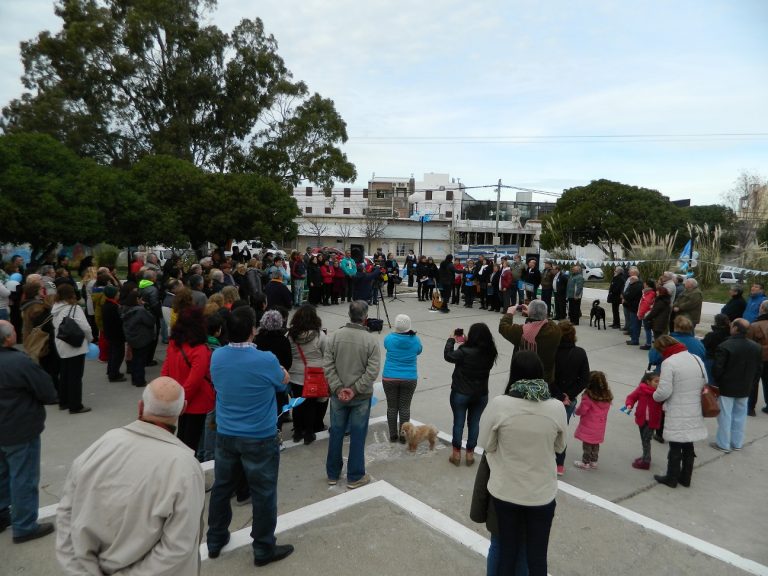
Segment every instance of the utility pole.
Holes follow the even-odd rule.
[[[499,220],[500,202],[501,180],[499,178],[497,189],[496,218],[495,229],[495,234],[494,243],[497,248],[500,244],[499,229]]]

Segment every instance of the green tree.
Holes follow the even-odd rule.
[[[3,221],[0,227],[0,241],[18,244],[27,243],[31,245],[33,263],[60,243],[67,244],[97,242],[105,237],[106,232],[104,215],[99,204],[98,190],[88,184],[83,172],[94,176],[98,167],[91,162],[82,160],[66,147],[49,136],[37,134],[21,134],[0,137],[0,212]]]
[[[565,242],[582,246],[591,243],[599,246],[609,258],[615,259],[618,246],[627,247],[626,234],[633,232],[644,233],[652,230],[659,234],[665,234],[673,229],[679,221],[679,209],[657,191],[602,179],[592,182],[588,185],[567,189],[557,201],[554,211],[545,218],[552,221],[549,226],[545,226],[541,236],[541,246],[547,250],[561,246]]]
[[[688,224],[697,227],[708,226],[709,230],[719,226],[721,232],[718,236],[722,249],[735,245],[737,241],[736,229],[737,219],[735,212],[729,207],[719,204],[714,205],[692,206],[680,209],[682,220],[677,245],[681,248],[690,238]]]
[[[265,34],[261,19],[242,20],[229,35],[202,21],[216,5],[215,0],[58,0],[54,12],[64,21],[59,33],[42,32],[34,40],[22,43],[25,93],[3,109],[5,131],[38,131],[50,134],[82,156],[92,157],[102,164],[128,167],[147,154],[171,155],[212,172],[253,171],[292,186],[305,179],[330,187],[335,179],[350,181],[356,177],[355,168],[337,146],[347,140],[346,126],[331,101],[311,93],[303,82],[295,81],[278,54],[276,38]]]

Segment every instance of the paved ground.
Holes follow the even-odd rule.
[[[598,331],[583,323],[578,329],[579,344],[587,350],[592,368],[605,371],[617,400],[611,413],[598,471],[582,472],[570,465],[581,454],[572,436],[566,475],[562,479],[550,548],[550,572],[553,576],[587,574],[768,574],[768,552],[763,497],[768,469],[768,415],[748,419],[747,443],[743,452],[724,455],[699,442],[692,487],[672,489],[655,484],[651,474],[664,471],[667,447],[654,443],[654,459],[650,472],[633,470],[629,464],[641,451],[635,422],[618,411],[621,401],[637,383],[648,361],[645,353],[624,344],[626,337],[616,330]],[[296,554],[285,561],[258,571],[265,574],[332,574],[356,576],[362,569],[382,575],[410,573],[449,575],[483,574],[488,535],[484,528],[467,517],[475,469],[448,464],[449,445],[443,441],[433,453],[422,447],[415,456],[388,442],[384,417],[387,403],[379,390],[380,403],[373,410],[367,450],[368,467],[374,482],[364,489],[347,492],[343,484],[329,489],[324,482],[324,460],[327,443],[322,437],[313,446],[290,446],[282,455],[279,492],[279,541],[296,544]],[[132,421],[140,391],[127,384],[107,384],[102,363],[87,362],[85,400],[94,412],[74,417],[51,408],[43,440],[41,506],[56,504],[70,461],[105,430]],[[426,348],[419,361],[419,384],[412,405],[412,417],[450,433],[451,414],[448,402],[451,366],[441,358],[445,338],[457,327],[468,329],[472,322],[487,321],[495,334],[500,314],[454,307],[449,315],[431,312],[411,294],[405,294],[402,301],[386,302],[391,320],[399,313],[408,313]],[[13,546],[8,531],[0,536],[0,563],[3,574],[59,575],[53,552],[54,539],[50,536],[30,544]],[[251,510],[236,507],[232,530],[245,529],[233,536],[232,551],[203,563],[203,575],[242,573],[252,565],[247,539]],[[491,379],[491,394],[500,394],[506,382],[512,346],[497,337],[500,356]],[[331,331],[345,323],[345,306],[321,308],[324,325]],[[703,330],[720,306],[706,306]],[[587,289],[585,303],[605,293]],[[716,423],[709,420],[711,437]]]

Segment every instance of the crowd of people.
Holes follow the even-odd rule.
[[[68,574],[86,573],[94,561],[114,572],[133,566],[176,566],[169,573],[194,573],[193,561],[159,545],[160,534],[185,532],[184,543],[199,542],[204,495],[196,462],[214,459],[215,477],[208,514],[208,556],[215,559],[228,542],[232,502],[252,505],[254,564],[261,566],[289,556],[294,547],[276,542],[277,482],[284,423],[292,421],[292,442],[312,444],[320,430],[330,430],[325,473],[331,487],[342,481],[344,437],[349,436],[345,486],[351,490],[368,484],[365,447],[374,384],[381,371],[390,441],[404,443],[423,345],[407,314],[399,314],[381,352],[378,339],[367,330],[368,306],[395,290],[401,271],[394,256],[378,253],[370,262],[359,254],[327,255],[310,250],[260,259],[217,252],[185,270],[177,257],[160,266],[155,255],[136,255],[123,282],[107,267],[81,266],[81,284],[47,264],[30,274],[15,257],[2,280],[9,302],[0,321],[0,387],[18,387],[18,399],[0,402],[1,412],[15,415],[0,424],[0,463],[15,473],[0,479],[0,529],[12,525],[16,543],[50,534],[54,526],[36,522],[40,448],[46,403],[77,415],[91,410],[81,402],[84,361],[90,342],[97,343],[107,382],[127,382],[144,389],[137,421],[99,439],[75,461],[68,477],[58,516],[57,555]],[[497,332],[514,346],[505,394],[489,399],[488,381],[499,351],[486,321],[451,333],[444,346],[444,360],[454,365],[448,402],[453,414],[451,464],[474,466],[476,446],[484,448],[473,496],[472,519],[486,522],[491,535],[488,574],[546,574],[547,541],[554,513],[557,476],[565,474],[567,426],[574,415],[580,420],[574,436],[583,443],[575,468],[596,471],[613,397],[605,373],[591,369],[586,351],[576,344],[584,282],[579,265],[565,271],[555,264],[513,258],[462,260],[448,255],[440,263],[410,254],[403,266],[409,285],[416,284],[418,299],[431,301],[437,289],[445,313],[453,303],[502,313]],[[737,287],[702,343],[693,333],[701,318],[702,295],[694,279],[667,272],[657,279],[641,279],[638,268],[616,268],[608,290],[615,329],[625,329],[629,344],[649,351],[649,368],[622,406],[639,428],[642,454],[631,463],[635,469],[650,470],[652,437],[669,443],[666,472],[654,478],[669,487],[690,486],[696,442],[707,438],[699,400],[705,383],[719,389],[718,433],[711,447],[724,452],[742,449],[746,414],[754,415],[760,378],[768,372],[768,302],[759,284],[753,284],[748,302]],[[134,479],[145,501],[133,507],[128,493],[110,504],[120,524],[100,524],[97,484],[117,475]],[[349,323],[330,334],[324,329],[316,307],[348,303]],[[171,496],[141,473],[149,465],[153,474],[170,474],[181,508],[162,508]],[[325,394],[305,396],[305,385],[320,369],[328,386]],[[143,526],[141,543],[128,548],[123,539]],[[161,377],[147,384],[145,367],[160,364]],[[61,337],[68,329],[80,333],[78,342]],[[155,359],[159,342],[168,343],[163,359]],[[141,455],[154,449],[154,465]],[[23,339],[27,355],[14,348]]]

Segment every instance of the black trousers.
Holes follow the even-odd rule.
[[[481,308],[487,308],[487,283],[480,282],[479,287],[480,285],[480,295],[479,293],[480,300],[480,304]]]
[[[621,327],[621,323],[620,302],[616,301],[612,301],[611,303],[613,319],[612,326]]]
[[[178,420],[177,437],[186,445],[196,452],[203,433],[206,418],[207,414],[191,414],[185,413],[180,416]]]
[[[70,411],[75,411],[83,408],[82,399],[82,383],[84,368],[85,355],[81,354],[70,358],[61,358],[60,363],[59,388],[59,406],[69,406]]]
[[[566,318],[566,299],[565,295],[555,294],[555,320],[561,320]]]
[[[581,315],[581,299],[577,299],[569,298],[568,301],[568,317],[572,324],[578,325]]]

